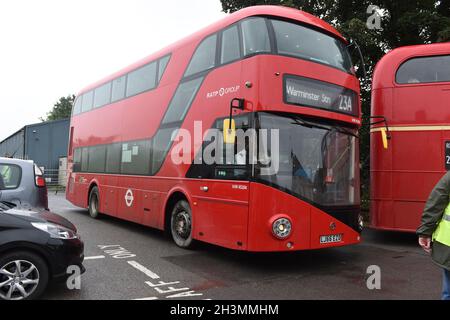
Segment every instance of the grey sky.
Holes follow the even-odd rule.
[[[50,110],[59,97],[74,93],[86,86],[210,24],[224,16],[219,0],[174,0],[170,1],[136,0],[16,0],[12,1],[0,1],[0,120],[0,141],[24,126],[36,122]]]

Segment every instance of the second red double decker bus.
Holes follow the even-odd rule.
[[[410,232],[415,232],[419,225],[425,203],[432,189],[446,171],[450,168],[450,43],[437,43],[435,44],[409,46],[395,49],[383,57],[377,65],[374,72],[372,90],[372,116],[378,117],[378,123],[371,131],[371,225],[376,229]],[[383,141],[381,138],[383,134],[391,139]]]
[[[347,42],[337,31],[320,19],[298,10],[271,6],[263,6],[244,9],[185,39],[81,91],[76,101],[71,121],[67,197],[75,205],[89,209],[91,216],[96,217],[102,213],[170,232],[178,246],[188,247],[198,240],[238,250],[259,251],[283,251],[313,249],[354,244],[360,241],[361,224],[360,211],[358,129],[361,123],[359,82],[354,73]],[[236,136],[239,130],[256,132],[257,144],[246,142],[239,147]],[[208,140],[205,136],[212,128],[224,133],[224,139]],[[215,146],[215,163],[207,162],[203,153]],[[253,146],[267,157],[250,162]],[[217,150],[231,152],[232,158],[222,159]],[[180,147],[181,142],[193,145],[189,151]],[[191,160],[179,162],[173,158]],[[260,134],[273,131],[277,134]]]

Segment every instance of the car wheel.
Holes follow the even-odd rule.
[[[171,234],[174,241],[180,248],[188,249],[192,248],[193,244],[192,231],[192,216],[191,209],[187,201],[181,200],[176,203],[172,211],[171,220]]]
[[[47,265],[43,259],[33,253],[22,251],[10,253],[0,257],[0,300],[32,300],[40,297],[46,288],[49,280],[49,270]]]
[[[99,201],[100,197],[99,196],[99,192],[98,187],[94,187],[91,191],[89,197],[89,208],[88,206],[89,211],[89,215],[94,219],[98,219],[100,215],[99,208]]]

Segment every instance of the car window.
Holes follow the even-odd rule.
[[[15,165],[4,164],[0,164],[0,190],[4,190],[15,189],[19,187],[21,180],[21,169],[19,166]]]

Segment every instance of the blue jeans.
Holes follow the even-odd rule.
[[[444,269],[443,284],[442,300],[450,300],[450,270]]]

